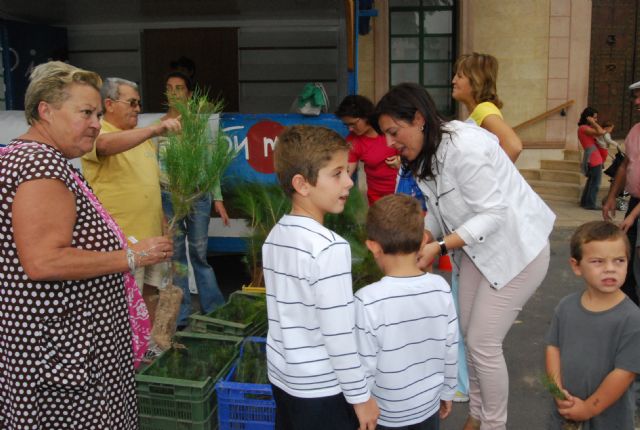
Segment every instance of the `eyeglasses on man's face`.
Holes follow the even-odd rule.
[[[129,105],[132,109],[139,107],[142,109],[141,99],[130,98],[132,99],[125,100],[115,99],[110,99],[115,102],[125,103]]]

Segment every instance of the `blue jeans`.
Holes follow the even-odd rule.
[[[459,325],[458,360],[457,391],[467,396],[469,392],[469,381],[464,341],[462,333]],[[458,294],[459,288],[459,271],[458,266],[454,261],[453,268],[454,266],[451,277],[451,290],[457,314],[460,315]]]
[[[581,207],[589,209],[593,209],[597,207],[597,196],[600,186],[603,164],[597,166],[589,167],[587,173],[587,180],[582,194],[580,203]]]
[[[211,195],[205,195],[196,201],[190,214],[176,223],[176,231],[174,237],[174,252],[173,261],[182,264],[186,269],[187,261],[185,238],[188,238],[188,245],[189,259],[193,269],[202,312],[206,314],[224,303],[224,298],[219,288],[215,273],[207,261],[208,227],[210,218],[211,202]],[[183,297],[177,323],[179,325],[187,325],[188,317],[192,312],[191,307],[191,299],[188,282],[188,272],[179,274],[174,272],[173,284],[183,289]],[[162,191],[162,202],[165,215],[170,219],[173,215],[173,209],[169,192]]]

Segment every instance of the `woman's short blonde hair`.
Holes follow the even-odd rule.
[[[503,106],[502,101],[498,98],[496,86],[498,70],[498,62],[494,55],[475,53],[460,56],[456,62],[455,67],[456,74],[461,73],[469,79],[472,90],[472,95],[476,103],[491,102],[499,108]]]
[[[97,73],[81,69],[66,63],[59,61],[52,61],[47,63],[41,64],[34,68],[30,76],[30,83],[26,91],[25,98],[25,116],[29,125],[33,125],[34,122],[39,120],[38,106],[41,101],[46,102],[58,108],[70,96],[67,89],[70,85],[75,83],[84,85],[88,85],[94,88],[99,92],[103,81]]]

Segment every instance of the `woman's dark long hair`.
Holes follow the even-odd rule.
[[[582,112],[579,119],[578,126],[585,125],[590,125],[588,121],[587,122],[587,117],[592,117],[599,112],[595,109],[591,107],[586,107]]]
[[[437,172],[433,172],[433,158],[441,141],[442,136],[446,131],[442,129],[446,121],[438,112],[432,98],[422,86],[412,83],[402,83],[391,88],[378,103],[373,118],[373,124],[380,134],[378,122],[379,117],[384,114],[398,120],[402,120],[409,123],[413,122],[416,112],[420,112],[425,121],[423,133],[423,145],[417,157],[411,161],[402,159],[402,166],[420,179],[433,178]]]

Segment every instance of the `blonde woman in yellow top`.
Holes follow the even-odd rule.
[[[470,113],[470,118],[479,126],[489,131],[498,137],[500,145],[514,164],[522,150],[522,142],[514,131],[503,119],[500,109],[503,105],[497,95],[496,84],[498,68],[497,59],[491,55],[474,53],[458,57],[455,67],[456,72],[452,82],[452,97],[465,105]]]

